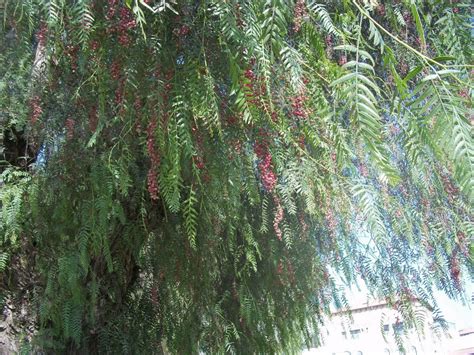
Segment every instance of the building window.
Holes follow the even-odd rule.
[[[403,332],[404,330],[404,323],[402,322],[397,322],[399,323],[395,323],[392,325],[394,333],[398,333],[399,334]]]
[[[386,323],[383,327],[383,331],[385,332],[389,332],[389,325],[387,324]]]
[[[361,329],[354,329],[356,330],[351,330],[350,332],[352,340],[353,339],[359,339],[360,337]]]

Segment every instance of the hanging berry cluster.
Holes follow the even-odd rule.
[[[271,192],[275,187],[277,182],[277,178],[272,166],[272,157],[268,147],[268,133],[259,130],[259,137],[254,147],[254,151],[258,159],[259,159],[258,166],[260,176],[263,186],[267,192]]]
[[[66,121],[65,125],[66,127],[66,136],[68,140],[70,140],[74,137],[74,133],[75,121],[73,118],[69,117]]]
[[[136,118],[135,119],[135,130],[137,134],[141,134],[142,130],[141,120],[142,114],[143,103],[140,97],[138,96],[136,96],[133,106],[134,106]]]
[[[197,169],[202,170],[205,168],[205,162],[203,154],[203,138],[195,124],[191,129],[192,134],[196,142],[196,146],[197,154],[193,156],[193,162]]]
[[[285,268],[284,261],[280,259],[278,263],[277,270],[278,279],[280,284],[283,284],[285,279],[285,283],[295,284],[296,282],[295,274],[293,266],[290,260],[286,260],[286,266]]]
[[[121,67],[120,63],[116,60],[112,63],[110,72],[111,76],[111,77],[114,81],[118,81],[118,85],[115,91],[115,99],[114,101],[116,105],[119,109],[119,115],[121,115],[122,114],[124,109],[123,104],[124,98],[125,82],[125,78],[122,74]]]
[[[455,200],[459,192],[459,190],[453,183],[447,175],[442,175],[441,177],[444,188],[448,196],[448,200],[452,202],[453,201]]]
[[[95,132],[97,128],[98,121],[98,117],[97,106],[93,105],[90,109],[89,111],[88,118],[89,130],[90,128],[91,132]]]
[[[35,124],[41,115],[43,111],[42,107],[41,106],[41,100],[39,96],[35,96],[31,99],[30,104],[31,109],[30,120],[31,124]]]
[[[154,116],[149,123],[147,130],[147,151],[150,158],[151,164],[147,175],[148,189],[150,196],[152,200],[157,200],[159,191],[157,177],[157,172],[159,168],[160,164],[160,157],[158,152],[155,146],[155,133],[157,126],[157,120]]]
[[[47,26],[45,23],[41,23],[40,27],[36,35],[36,38],[38,42],[38,46],[42,47],[46,44],[47,36]]]
[[[283,219],[284,215],[284,212],[280,202],[279,198],[275,196],[274,200],[276,207],[276,211],[273,222],[273,227],[276,235],[279,240],[282,241],[282,238],[283,234],[280,228],[280,224]]]
[[[306,109],[305,108],[305,103],[307,99],[307,98],[304,93],[301,93],[291,99],[292,103],[291,104],[292,110],[291,112],[294,117],[298,120],[302,119],[306,119],[308,117],[308,113]]]
[[[331,205],[331,201],[328,197],[326,200],[326,207],[327,205],[326,212],[326,216],[325,214],[327,227],[331,235],[334,236],[336,232],[337,225],[337,221],[335,215],[334,209]]]
[[[249,104],[254,105],[258,108],[265,108],[265,106],[263,98],[267,89],[263,80],[259,79],[252,69],[249,68],[245,70],[244,75],[245,78],[244,83],[245,93],[247,100]],[[250,64],[253,65],[254,61]]]
[[[109,0],[106,18],[111,24],[107,29],[107,34],[116,34],[118,39],[119,44],[124,47],[128,47],[131,43],[130,31],[136,27],[136,22],[133,14],[128,8],[124,7],[119,7],[119,0]]]
[[[69,59],[71,71],[74,73],[77,71],[78,67],[78,53],[79,49],[77,46],[69,45],[65,48],[64,52],[65,56]]]
[[[450,270],[451,276],[454,281],[457,288],[461,288],[461,279],[460,274],[461,276],[461,270],[458,255],[457,257],[458,251],[454,250],[450,258]]]
[[[300,31],[303,20],[307,13],[307,10],[305,4],[305,0],[297,0],[294,10],[294,24],[293,26],[294,32],[298,33]]]

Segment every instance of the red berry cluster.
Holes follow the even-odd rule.
[[[147,128],[147,150],[150,157],[151,165],[149,169],[147,177],[148,181],[148,189],[150,196],[152,200],[157,200],[158,198],[159,189],[157,179],[157,172],[160,165],[160,157],[158,152],[155,147],[155,138],[154,134],[156,130],[157,126],[157,118],[152,118]]]
[[[274,201],[276,205],[276,211],[273,222],[273,227],[278,240],[282,241],[282,238],[283,234],[279,226],[284,216],[284,212],[279,199],[275,195]]]
[[[70,66],[73,73],[76,72],[76,71],[78,67],[77,61],[77,56],[79,48],[77,46],[69,45],[65,48],[64,54],[69,58],[70,62]]]
[[[441,177],[444,187],[445,190],[448,195],[448,201],[449,199],[451,203],[459,193],[459,189],[452,183],[448,176],[445,175]]]
[[[401,130],[399,126],[395,124],[391,124],[393,125],[390,125],[389,130],[391,135],[396,136],[400,134]]]
[[[37,122],[38,118],[42,115],[43,110],[41,106],[41,101],[39,96],[35,96],[31,99],[30,104],[31,110],[30,121],[33,125]]]
[[[190,32],[190,30],[189,26],[185,25],[181,25],[183,26],[177,27],[173,30],[173,34],[179,37],[183,37],[187,36]]]
[[[241,5],[237,2],[235,6],[235,14],[236,24],[239,29],[241,29],[244,27],[245,23],[242,18],[241,13]]]
[[[158,305],[158,289],[156,283],[157,282],[154,282],[151,288],[151,302],[154,308],[157,309]]]
[[[460,90],[458,94],[459,94],[460,97],[464,99],[468,99],[469,97],[469,92],[467,88],[463,88],[465,89]]]
[[[138,96],[136,96],[134,103],[134,107],[136,115],[135,124],[135,126],[134,127],[137,134],[141,134],[142,130],[141,120],[142,114],[141,109],[142,111],[143,105],[142,99]]]
[[[296,33],[300,31],[303,20],[307,13],[307,10],[305,4],[305,0],[297,0],[297,1],[294,8],[294,24],[293,28]]]
[[[89,129],[90,127],[91,132],[95,132],[97,127],[98,121],[98,117],[97,106],[93,105],[90,110],[89,112],[88,119]]]
[[[407,11],[404,11],[403,13],[403,17],[407,25],[410,25],[412,22],[412,18],[411,14]]]
[[[457,257],[457,251],[454,251],[451,256],[450,265],[450,270],[451,276],[453,280],[455,283],[456,287],[460,288],[461,283],[460,280],[461,271],[458,258]]]
[[[36,35],[36,38],[38,42],[38,45],[42,47],[43,46],[45,45],[47,38],[47,26],[45,23],[41,23],[40,28]]]
[[[347,57],[346,55],[342,55],[339,57],[338,64],[342,66],[347,63]]]
[[[122,105],[124,97],[123,95],[124,93],[125,80],[123,77],[119,82],[119,84],[115,91],[115,102],[118,107],[119,105],[121,110],[123,109]]]
[[[275,187],[277,182],[277,178],[275,173],[272,167],[272,157],[269,151],[268,146],[268,141],[266,136],[262,134],[262,139],[254,144],[254,151],[257,156],[259,160],[258,165],[260,176],[263,186],[267,192],[271,192]]]
[[[329,200],[327,200],[326,203],[327,207],[326,216],[326,221],[328,229],[332,235],[333,234],[334,234],[336,230],[337,224],[336,217],[335,219],[334,211],[330,205]]]
[[[409,70],[408,64],[403,60],[402,60],[399,65],[399,70],[401,75],[404,76],[408,73],[408,68]]]
[[[193,162],[197,169],[201,170],[205,169],[205,160],[203,156],[203,138],[199,131],[197,126],[193,125],[191,129],[192,134],[196,142],[196,146],[197,154],[192,157]]]
[[[118,20],[114,21],[111,25],[107,30],[107,33],[110,34],[116,33],[118,37],[119,44],[125,47],[129,46],[131,42],[129,31],[130,30],[136,27],[136,22],[134,18],[133,14],[129,9],[125,7],[121,7],[118,12],[119,12]],[[108,8],[106,16],[106,19],[110,21],[114,20],[116,17],[118,6],[118,0],[108,0]]]
[[[469,248],[470,242],[466,235],[466,234],[461,231],[458,231],[457,234],[457,243],[461,252],[462,253],[463,253],[465,257],[469,257]]]
[[[333,53],[333,45],[334,45],[332,36],[331,35],[327,35],[325,38],[326,50],[326,54],[327,52],[328,57],[332,57]]]
[[[120,0],[108,0],[108,7],[106,17],[107,20],[111,20],[115,15],[119,1]]]
[[[246,96],[249,103],[261,108],[263,102],[262,98],[266,91],[266,87],[264,82],[259,79],[252,69],[249,68],[244,71],[245,82],[244,86],[247,90],[246,91]]]
[[[281,260],[278,263],[277,269],[277,273],[278,275],[282,275],[283,273],[283,264]]]
[[[118,80],[120,78],[121,74],[121,66],[119,62],[118,61],[114,61],[111,66],[111,72],[110,70],[111,76],[114,80]]]
[[[305,119],[308,117],[308,113],[304,106],[307,99],[307,97],[303,94],[301,94],[296,96],[291,99],[292,103],[291,104],[292,110],[291,112],[294,117],[298,119]]]
[[[366,164],[362,163],[359,166],[359,171],[361,175],[362,176],[366,178],[368,175],[368,169]]]
[[[71,117],[67,119],[65,124],[66,128],[66,136],[68,140],[71,140],[74,136],[75,119],[71,118]]]
[[[99,41],[95,40],[94,40],[92,42],[91,40],[90,46],[91,50],[96,51],[100,48],[100,44]]]
[[[307,232],[309,227],[305,220],[304,214],[301,212],[298,217],[301,228],[301,232],[302,231],[301,235],[305,240]]]
[[[376,10],[376,11],[379,16],[385,16],[385,6],[382,4],[381,4],[377,6],[375,10]]]
[[[173,89],[173,85],[172,81],[174,76],[174,71],[170,70],[166,73],[165,77],[165,81],[164,90],[162,97],[164,107],[165,106],[167,106],[169,102],[169,98],[172,90]],[[165,110],[166,113],[169,110]]]
[[[292,264],[290,260],[288,260],[287,263],[288,272],[290,281],[293,284],[295,284],[296,280],[295,277],[295,273]]]

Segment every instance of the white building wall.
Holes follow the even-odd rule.
[[[321,333],[323,346],[304,351],[303,354],[310,355],[400,355],[394,336],[394,328],[401,326],[398,313],[384,305],[373,306],[352,311],[352,324],[346,315],[334,315],[332,319],[327,322]],[[451,329],[447,335],[435,334],[430,328],[430,324],[425,324],[424,335],[419,335],[414,329],[408,330],[405,338],[403,338],[403,343],[408,355],[420,355],[424,354],[433,355],[469,355],[474,354],[474,331],[468,335],[460,336],[455,324],[451,324]]]

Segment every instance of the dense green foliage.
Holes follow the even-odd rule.
[[[420,328],[423,321],[444,327],[432,290],[441,289],[454,298],[462,296],[462,274],[472,272],[472,203],[474,191],[474,145],[472,139],[471,11],[468,1],[374,0],[289,1],[277,0],[236,1],[1,0],[2,24],[0,35],[0,111],[4,160],[1,167],[0,272],[4,272],[2,291],[15,291],[13,254],[38,275],[30,281],[31,307],[37,313],[39,329],[29,347],[60,353],[161,353],[165,348],[174,353],[271,353],[297,351],[312,342],[324,315],[330,313],[330,306],[345,307],[344,286],[363,280],[372,295],[385,299],[401,312],[407,323]],[[411,307],[414,297],[433,310],[434,320],[425,319]]]

